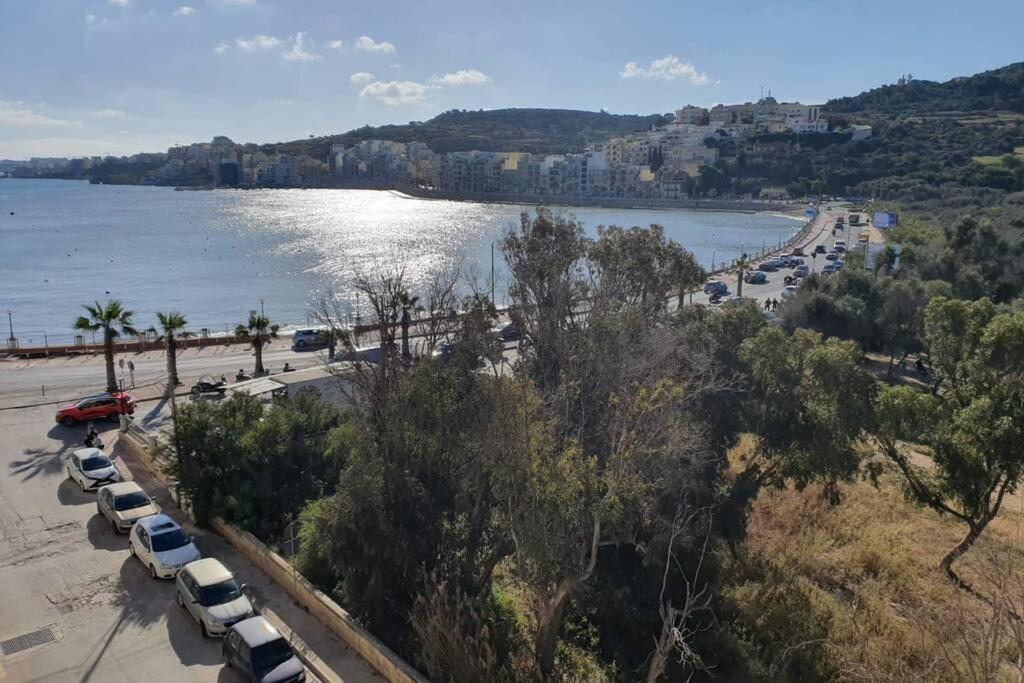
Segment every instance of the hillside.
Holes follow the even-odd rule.
[[[825,111],[832,113],[867,114],[898,116],[927,114],[932,115],[942,112],[1002,111],[1024,113],[1024,62],[1018,62],[1007,66],[966,77],[959,77],[943,82],[915,80],[903,85],[885,85],[857,95],[830,100],[824,107]]]
[[[278,153],[304,153],[320,158],[325,158],[332,143],[350,145],[365,139],[383,139],[403,142],[418,141],[426,143],[436,152],[475,150],[494,151],[522,151],[534,153],[563,153],[582,149],[586,143],[598,141],[663,124],[668,120],[662,115],[624,115],[574,110],[550,109],[522,109],[514,108],[485,111],[450,110],[426,122],[371,127],[367,126],[341,134],[260,146],[263,151]]]

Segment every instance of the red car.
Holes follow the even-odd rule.
[[[116,420],[120,414],[133,414],[135,410],[135,401],[131,396],[125,393],[116,393],[112,394],[103,394],[86,398],[75,403],[61,407],[56,414],[55,421],[66,426],[71,426],[77,423],[103,419]]]

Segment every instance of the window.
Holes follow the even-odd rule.
[[[148,550],[150,549],[150,544],[148,535],[146,531],[140,527],[139,528],[138,536],[140,541],[144,548]]]
[[[114,502],[114,509],[117,511],[124,511],[146,506],[150,504],[150,499],[144,492],[132,492],[117,497]]]
[[[177,529],[159,534],[152,536],[153,552],[162,552],[171,550],[186,546],[190,543],[190,538],[182,529]]]
[[[84,471],[92,471],[107,468],[112,466],[111,462],[106,456],[93,456],[83,459],[80,467]]]
[[[253,670],[258,671],[271,669],[290,659],[293,655],[287,643],[283,637],[276,640],[268,642],[253,649],[251,660]]]
[[[208,607],[223,604],[238,599],[242,594],[240,589],[234,578],[222,582],[201,588],[201,604]]]

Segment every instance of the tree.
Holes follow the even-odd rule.
[[[239,325],[236,334],[240,331],[244,331],[248,337],[255,353],[255,361],[254,374],[261,377],[265,372],[262,359],[262,352],[264,347],[269,341],[271,334],[271,327],[270,320],[266,316],[251,312],[247,323]]]
[[[91,306],[82,306],[88,313],[88,317],[80,316],[75,321],[73,327],[78,330],[93,332],[102,331],[106,371],[106,391],[111,392],[117,392],[118,388],[114,367],[114,344],[121,335],[134,335],[138,333],[132,325],[133,312],[124,308],[119,300],[109,300],[105,305],[97,301]]]
[[[926,289],[918,278],[911,279],[886,279],[880,287],[880,296],[881,302],[877,322],[877,327],[882,347],[889,357],[886,376],[886,380],[891,383],[898,357],[901,362],[907,355],[921,350],[921,324],[920,313],[927,301]]]
[[[187,324],[185,316],[176,310],[167,313],[159,312],[155,313],[161,330],[151,327],[149,331],[155,334],[162,333],[158,340],[162,339],[165,343],[166,353],[167,374],[168,380],[167,385],[169,394],[173,394],[175,388],[179,383],[176,365],[176,334],[184,331]]]
[[[925,310],[925,340],[930,352],[931,366],[945,390],[929,395],[904,387],[890,387],[881,394],[875,412],[874,434],[882,452],[898,468],[910,499],[941,514],[948,514],[968,526],[964,538],[945,553],[938,566],[955,582],[965,586],[952,565],[973,546],[1000,510],[1005,496],[1017,490],[1024,462],[1024,312],[996,314],[988,301],[969,302],[940,298],[931,301]],[[924,443],[931,447],[931,467],[920,466],[912,458],[906,441]]]

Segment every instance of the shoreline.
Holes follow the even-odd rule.
[[[437,191],[415,189],[390,183],[365,182],[356,184],[323,186],[285,187],[262,186],[258,187],[223,187],[148,185],[137,183],[100,183],[106,185],[122,187],[150,187],[174,190],[181,186],[184,190],[201,191],[230,190],[239,191],[264,190],[366,190],[387,192],[401,199],[416,199],[428,201],[447,201],[503,205],[510,206],[625,209],[650,210],[677,210],[776,215],[782,217],[803,220],[806,201],[797,200],[786,202],[764,202],[753,200],[721,199],[664,199],[522,195],[510,193],[477,193],[455,194]],[[62,180],[76,182],[89,182],[85,178],[9,178],[13,180]]]

